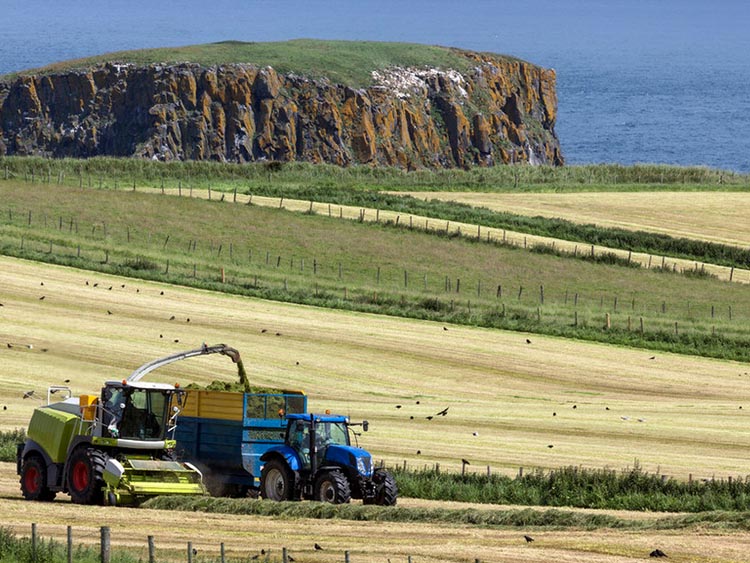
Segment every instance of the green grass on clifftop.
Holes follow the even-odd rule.
[[[85,58],[56,63],[45,67],[28,71],[21,74],[45,74],[87,68],[106,62],[129,63],[140,65],[155,63],[170,64],[184,62],[198,63],[204,66],[239,63],[253,64],[261,67],[270,66],[282,73],[293,73],[312,78],[325,77],[334,82],[356,87],[362,87],[371,84],[371,71],[395,66],[408,67],[435,67],[465,71],[471,66],[471,62],[456,50],[443,47],[404,43],[394,43],[363,41],[330,41],[307,39],[299,39],[283,42],[250,42],[228,41],[209,44],[116,52]]]

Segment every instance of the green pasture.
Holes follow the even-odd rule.
[[[309,39],[298,39],[284,42],[252,42],[226,41],[208,44],[117,52],[56,63],[42,68],[26,71],[22,74],[41,74],[89,68],[106,62],[127,63],[146,65],[154,63],[173,64],[189,62],[207,66],[217,66],[225,64],[250,64],[260,67],[270,66],[284,74],[291,73],[315,79],[324,79],[353,87],[369,86],[372,81],[371,72],[396,66],[421,68],[428,67],[466,71],[472,66],[470,61],[449,48],[408,43],[400,43],[364,41],[329,41]]]
[[[126,189],[93,189],[34,183],[0,182],[0,248],[4,254],[101,271],[278,300],[475,325],[520,330],[735,359],[746,359],[750,298],[743,285],[721,282],[706,276],[690,276],[603,263],[455,237],[440,236],[393,225],[360,223],[322,216],[229,203],[231,193],[222,201],[191,198],[186,188],[183,197],[132,192]]]

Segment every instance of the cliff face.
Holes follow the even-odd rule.
[[[132,156],[165,160],[184,159],[244,162],[262,160],[326,162],[345,166],[352,163],[395,166],[407,169],[449,167],[517,162],[563,164],[563,159],[554,129],[557,104],[554,72],[525,63],[477,53],[460,52],[473,63],[470,72],[398,69],[373,74],[375,85],[361,90],[324,81],[277,73],[274,69],[235,64],[208,68],[193,64],[136,66],[108,64],[83,72],[18,77],[14,82],[0,83],[0,155],[41,155],[57,157]]]

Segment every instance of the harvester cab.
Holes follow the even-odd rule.
[[[261,495],[265,498],[279,501],[303,498],[338,504],[347,503],[353,498],[362,499],[365,504],[396,505],[397,489],[395,481],[391,474],[380,468],[373,468],[372,458],[369,452],[351,444],[350,435],[355,434],[352,427],[360,424],[350,423],[348,417],[328,414],[286,414],[287,425],[284,444],[269,449],[260,459],[265,462],[261,474]],[[366,431],[368,426],[365,420],[361,425]]]
[[[205,354],[220,353],[230,356],[236,362],[240,359],[235,350],[223,345],[204,347],[172,355],[148,363],[134,371],[126,380],[106,382],[99,395],[68,396],[64,400],[35,409],[27,433],[27,440],[18,446],[17,465],[23,496],[28,500],[52,500],[58,492],[69,493],[73,502],[81,504],[137,504],[151,497],[164,494],[177,495],[205,494],[201,473],[194,465],[176,460],[174,454],[176,420],[184,403],[184,393],[179,387],[161,383],[139,382],[143,376],[156,368],[178,360]]]

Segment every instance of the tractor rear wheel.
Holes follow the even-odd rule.
[[[275,459],[267,462],[263,467],[261,474],[261,497],[267,499],[277,501],[293,500],[294,496],[294,477],[291,471],[283,461]]]
[[[82,504],[103,504],[104,497],[103,492],[104,483],[103,476],[103,469],[105,465],[105,454],[92,448],[77,448],[70,456],[67,466],[67,486],[73,503]]]
[[[47,483],[47,470],[46,465],[39,455],[33,455],[26,458],[23,462],[21,472],[20,483],[23,496],[26,500],[45,501],[50,501],[55,498],[56,492],[49,490]]]
[[[336,504],[344,504],[349,502],[351,498],[351,492],[350,485],[345,475],[340,470],[329,470],[322,473],[316,480],[314,492],[314,498],[319,501]]]

